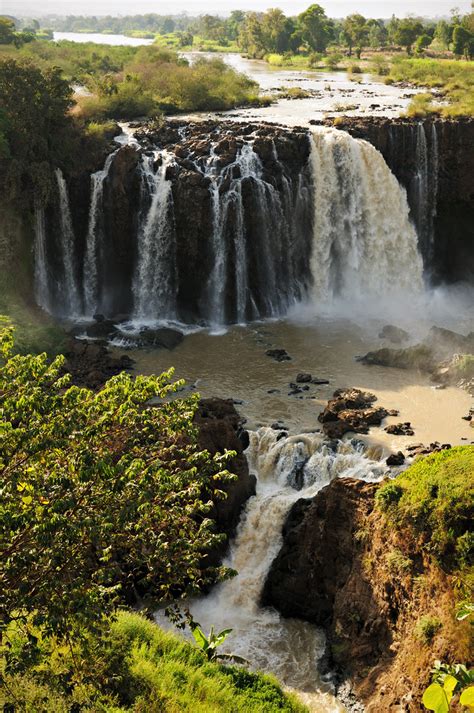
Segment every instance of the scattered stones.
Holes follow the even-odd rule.
[[[277,362],[290,361],[291,359],[290,355],[283,349],[270,349],[266,351],[266,355],[272,358]]]
[[[384,428],[384,431],[390,434],[395,435],[413,436],[415,432],[411,426],[411,422],[405,422],[403,423],[392,424]]]
[[[409,453],[410,457],[415,457],[421,455],[427,455],[431,453],[438,452],[452,448],[451,444],[440,444],[439,442],[435,442],[428,445],[421,444],[421,443],[408,446],[406,449]]]
[[[405,461],[405,457],[403,453],[400,451],[399,452],[395,454],[391,454],[386,460],[386,464],[389,466],[399,466],[403,465]]]
[[[385,325],[379,334],[379,338],[386,339],[391,342],[395,344],[399,344],[409,340],[410,336],[406,331],[400,328],[393,325]]]

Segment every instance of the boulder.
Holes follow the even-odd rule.
[[[386,464],[389,466],[399,466],[403,465],[405,461],[405,457],[403,453],[400,451],[399,452],[395,454],[391,454],[386,460]]]
[[[339,389],[334,392],[333,399],[329,400],[327,405],[317,419],[323,424],[323,432],[331,439],[340,439],[346,432],[368,433],[370,426],[379,425],[388,414],[387,410],[382,407],[373,407],[372,405],[376,399],[376,395],[356,389]]]
[[[404,342],[409,340],[410,336],[406,331],[400,328],[393,325],[385,325],[379,334],[379,338],[386,339],[391,342],[395,344],[400,344]]]
[[[266,355],[272,358],[278,362],[289,361],[292,359],[287,352],[283,349],[270,349],[266,351]]]
[[[411,426],[411,422],[405,422],[403,423],[391,424],[384,429],[388,434],[396,435],[413,436],[415,432]]]
[[[146,328],[140,331],[138,339],[138,344],[141,346],[145,346],[163,348],[170,350],[175,348],[183,341],[184,337],[183,333],[177,330],[163,327],[165,328],[153,329]]]
[[[378,350],[369,352],[364,356],[357,359],[365,364],[399,368],[402,369],[417,369],[430,372],[435,368],[436,360],[432,348],[424,344],[420,344],[415,346],[402,349],[397,349],[385,348]]]

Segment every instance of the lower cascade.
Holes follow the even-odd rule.
[[[290,508],[299,498],[311,498],[334,478],[350,477],[373,481],[380,479],[384,472],[383,463],[369,459],[359,443],[339,441],[334,448],[319,434],[312,433],[283,437],[278,431],[264,427],[255,432],[250,432],[250,444],[246,453],[251,473],[257,474],[257,493],[248,502],[228,557],[224,564],[239,571],[237,576],[221,584],[210,595],[189,604],[193,617],[208,631],[212,624],[219,630],[230,626],[234,629],[224,648],[245,658],[257,669],[274,673],[284,684],[294,688],[313,711],[332,713],[343,710],[331,694],[331,685],[323,681],[318,673],[318,663],[324,653],[325,643],[324,634],[317,627],[292,619],[283,619],[274,609],[260,608],[260,599],[266,575],[282,544],[282,527]],[[157,616],[161,624],[167,622],[160,612]]]
[[[171,321],[216,328],[235,323],[285,315],[291,307],[303,302],[317,306],[339,299],[355,301],[393,292],[411,296],[421,292],[423,267],[415,229],[410,220],[406,194],[379,153],[370,144],[335,129],[315,128],[311,134],[273,130],[270,136],[257,127],[249,127],[243,135],[217,130],[198,140],[181,126],[175,143],[165,147],[149,138],[143,146],[137,140],[110,153],[103,168],[91,176],[87,227],[75,225],[69,201],[69,191],[63,174],[57,169],[57,210],[37,211],[35,259],[36,292],[39,305],[60,317],[90,319],[96,312],[149,325]],[[420,202],[426,195],[424,154],[420,160]],[[118,185],[125,173],[129,183]]]

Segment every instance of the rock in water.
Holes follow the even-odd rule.
[[[399,344],[405,341],[409,341],[410,335],[406,331],[400,328],[393,325],[385,325],[379,334],[379,338],[386,339],[395,344]]]

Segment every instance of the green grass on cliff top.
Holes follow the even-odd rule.
[[[439,452],[418,460],[403,473],[380,488],[376,496],[377,504],[398,527],[412,529],[421,539],[426,550],[434,555],[450,569],[470,567],[473,563],[474,534],[472,530],[472,524],[474,516],[474,446],[462,446]]]
[[[39,631],[40,652],[34,660],[28,657],[28,642],[20,630],[9,631],[9,640],[16,656],[17,666],[5,675],[7,703],[15,702],[15,710],[19,710],[61,713],[75,709],[116,713],[273,713],[305,713],[306,709],[294,696],[285,694],[274,677],[248,671],[246,668],[210,663],[196,648],[175,635],[165,631],[139,614],[128,611],[121,611],[111,626],[109,635],[105,639],[91,635],[83,645],[76,639],[69,647],[50,637],[42,638]]]

